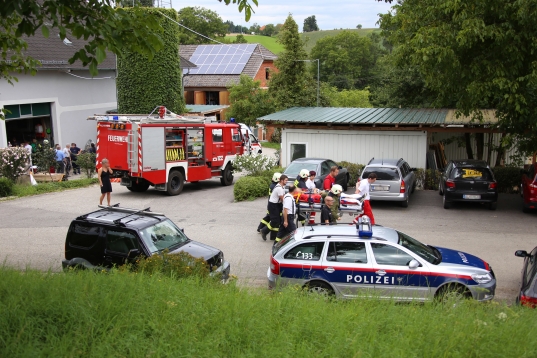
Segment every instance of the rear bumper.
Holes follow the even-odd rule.
[[[406,199],[406,195],[405,193],[395,194],[390,194],[390,195],[378,193],[371,192],[369,193],[370,197],[370,201],[405,201]]]
[[[461,202],[481,202],[485,203],[496,202],[498,198],[498,193],[489,193],[467,192],[453,192],[445,191],[445,196],[447,201],[454,202],[454,201]],[[468,199],[464,198],[464,195],[480,195],[480,199]]]

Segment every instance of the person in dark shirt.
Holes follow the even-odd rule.
[[[88,153],[92,153],[95,154],[96,152],[96,148],[94,143],[91,143],[90,146],[89,150],[88,148]]]
[[[76,163],[78,155],[80,154],[81,149],[75,145],[77,144],[73,142],[71,145],[70,151],[71,153],[71,163],[73,170],[73,174],[80,174],[80,166]]]
[[[326,196],[324,200],[325,204],[322,208],[321,213],[321,224],[324,225],[329,225],[333,224],[338,220],[336,219],[335,221],[332,212],[332,207],[334,204],[334,198],[330,196]]]

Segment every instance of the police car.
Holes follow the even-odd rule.
[[[496,284],[495,276],[489,264],[478,257],[456,250],[426,245],[399,231],[377,225],[372,225],[365,219],[355,226],[347,224],[310,226],[299,228],[295,233],[284,238],[273,246],[269,269],[267,273],[269,288],[292,284],[297,284],[311,290],[348,298],[367,296],[383,298],[391,298],[401,301],[412,300],[425,301],[449,296],[474,298],[479,301],[491,300],[494,296]]]

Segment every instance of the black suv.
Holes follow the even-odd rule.
[[[448,210],[451,206],[452,202],[472,202],[487,203],[490,210],[496,210],[498,197],[497,184],[492,171],[488,164],[484,161],[480,160],[465,159],[463,160],[453,160],[449,162],[441,177],[439,184],[439,194],[443,196],[443,207]]]
[[[168,250],[170,254],[186,252],[197,258],[205,258],[213,274],[222,274],[222,279],[227,279],[230,272],[230,264],[225,260],[222,251],[210,246],[191,240],[169,219],[163,214],[152,212],[148,208],[141,210],[131,209],[114,206],[110,207],[100,206],[102,209],[78,217],[71,222],[66,238],[65,249],[65,260],[61,260],[63,268],[80,266],[85,268],[104,267],[111,267],[115,265],[122,265],[128,262],[132,262],[136,257],[143,256],[147,257]]]

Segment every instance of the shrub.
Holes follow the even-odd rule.
[[[270,179],[267,180],[266,176],[261,177],[257,176],[245,176],[236,181],[234,188],[234,197],[235,201],[240,201],[249,200],[267,195],[268,191],[268,187],[270,184]]]
[[[427,190],[437,190],[438,188],[439,181],[441,177],[442,172],[438,170],[434,170],[430,169],[425,170],[419,167],[415,172],[416,180],[416,188]]]
[[[90,178],[95,174],[96,160],[96,154],[92,153],[87,153],[87,152],[79,155],[76,162],[85,172],[88,178]]]
[[[3,177],[15,182],[19,176],[23,175],[27,170],[29,163],[29,151],[22,147],[9,147],[7,148],[0,149],[0,173]]]
[[[243,172],[250,176],[259,176],[263,171],[268,170],[275,167],[277,164],[276,160],[267,156],[261,154],[259,155],[241,155],[236,157],[233,163],[233,166],[235,170]]]
[[[511,193],[518,192],[520,184],[521,177],[520,168],[516,167],[493,167],[492,170],[494,174],[496,180],[498,184],[498,192]]]
[[[56,167],[56,154],[55,150],[51,148],[48,144],[37,145],[36,152],[32,156],[33,165],[37,166],[39,171],[45,173],[49,173],[51,167]]]
[[[340,167],[346,168],[350,176],[349,185],[354,186],[361,174],[364,167],[364,165],[363,164],[359,164],[351,163],[346,161],[342,161],[337,163]]]
[[[132,270],[151,274],[160,273],[166,276],[178,279],[191,276],[208,277],[211,270],[203,258],[196,258],[185,252],[180,252],[176,254],[170,254],[166,251],[161,255],[155,255],[137,260],[137,265],[130,267]]]
[[[13,189],[14,185],[13,181],[10,180],[6,178],[0,178],[0,197],[4,197],[11,196],[13,193]]]

